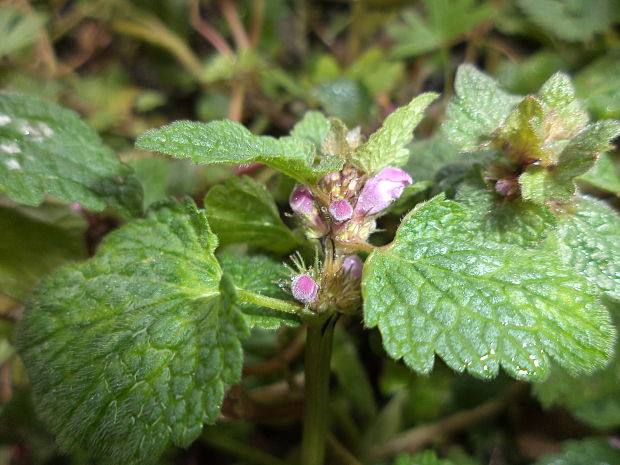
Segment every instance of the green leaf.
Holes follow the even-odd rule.
[[[0,59],[37,41],[42,27],[45,21],[44,17],[38,13],[32,12],[27,13],[5,4],[0,10],[0,37],[2,37],[0,44]]]
[[[393,61],[389,59],[382,48],[378,47],[374,47],[367,50],[361,55],[356,60],[347,71],[348,75],[358,80],[364,84],[372,95],[377,96],[383,94],[391,94],[403,77],[405,68],[404,62],[400,61]]]
[[[328,121],[330,125],[329,130],[321,145],[321,152],[327,155],[339,155],[345,158],[350,158],[351,146],[349,143],[350,139],[349,135],[351,133],[345,124],[340,120],[336,118],[330,118]],[[356,142],[360,143],[361,137],[359,131],[356,135]]]
[[[538,203],[567,200],[575,193],[575,178],[587,172],[595,163],[599,153],[608,149],[610,141],[620,133],[620,123],[614,120],[606,120],[589,125],[570,140],[559,155],[557,162],[549,167],[537,165],[529,165],[519,179],[523,198]]]
[[[117,160],[110,149],[103,145],[98,135],[73,112],[37,97],[14,93],[0,93],[0,189],[17,202],[33,206],[42,203],[45,194],[49,193],[64,201],[76,201],[93,210],[101,210],[109,205],[126,214],[140,214],[142,205],[141,188],[137,180],[130,174],[131,170]]]
[[[560,0],[518,0],[517,3],[529,19],[536,25],[546,32],[555,36],[560,39],[572,42],[581,42],[591,40],[595,34],[604,32],[614,21],[614,0],[574,0],[570,1]]]
[[[432,181],[439,170],[448,164],[461,161],[461,155],[458,150],[457,146],[437,135],[428,138],[416,140],[408,146],[410,154],[409,160],[403,169],[410,174],[415,181]]]
[[[173,167],[171,164],[172,160],[161,157],[143,157],[138,159],[128,161],[129,166],[131,166],[134,171],[135,176],[140,182],[143,187],[143,205],[145,208],[157,201],[163,200],[167,198],[167,189],[169,174]]]
[[[560,217],[556,231],[549,239],[547,245],[548,249],[557,254],[563,262],[577,270],[610,296],[620,300],[620,217],[615,210],[602,201],[581,195],[576,201],[574,210]]]
[[[136,145],[143,149],[165,153],[178,158],[189,158],[196,163],[222,163],[245,164],[255,162],[260,162],[272,167],[304,184],[313,185],[326,173],[340,170],[344,162],[338,157],[329,157],[317,159],[314,144],[308,140],[290,136],[278,139],[268,136],[256,136],[239,123],[227,120],[204,123],[185,121],[178,121],[166,126],[148,131],[138,138]]]
[[[516,164],[532,163],[539,160],[544,166],[555,163],[555,152],[545,145],[545,135],[543,130],[544,114],[542,102],[534,96],[527,96],[508,117],[503,125],[494,133],[493,138],[494,145],[503,150],[511,163]]]
[[[457,71],[455,82],[455,89],[456,95],[448,105],[446,112],[447,118],[441,129],[444,136],[449,140],[460,147],[463,151],[476,149],[479,145],[487,141],[495,130],[502,125],[508,116],[522,99],[521,97],[508,94],[502,91],[495,80],[481,72],[471,65],[461,65]]]
[[[230,276],[236,287],[270,297],[286,300],[290,300],[291,296],[283,288],[280,282],[290,274],[283,264],[268,257],[259,255],[251,256],[241,256],[228,252],[217,257],[225,274]],[[259,327],[265,329],[279,329],[282,325],[293,326],[298,326],[300,322],[299,318],[292,314],[240,301],[239,305],[249,327]]]
[[[606,429],[617,428],[620,424],[620,364],[617,359],[603,371],[586,377],[581,376],[576,378],[560,370],[554,370],[547,381],[534,386],[534,393],[539,399],[545,408],[556,406],[561,406],[568,409],[575,418],[588,425],[600,429]]]
[[[531,94],[535,92],[559,69],[565,69],[568,67],[564,58],[557,53],[554,49],[548,48],[541,48],[539,52],[535,52],[516,61],[506,60],[499,63],[496,74],[499,82],[504,88],[510,92],[518,94]]]
[[[356,416],[361,418],[370,419],[376,416],[377,412],[377,406],[374,399],[374,394],[367,374],[365,368],[360,359],[355,345],[345,332],[340,330],[335,333],[334,346],[332,350],[331,367],[346,398],[352,405],[352,409]]]
[[[415,56],[442,48],[451,46],[455,42],[462,38],[465,34],[493,16],[494,12],[492,8],[483,2],[479,2],[475,0],[423,0],[427,18],[423,18],[414,10],[407,10],[403,15],[404,24],[398,22],[389,26],[388,31],[395,43],[392,49],[392,55],[398,58]]]
[[[611,50],[605,55],[580,71],[575,77],[575,85],[578,96],[582,99],[584,103],[597,119],[616,118],[620,118],[620,81],[616,79],[610,79],[610,76],[615,76],[620,75],[620,50],[617,48]]]
[[[321,112],[315,111],[309,111],[304,116],[293,128],[291,131],[291,136],[301,139],[306,139],[312,142],[318,148],[320,148],[322,141],[326,138],[331,126],[329,121]]]
[[[559,128],[554,128],[554,137],[568,139],[576,134],[587,125],[589,118],[588,113],[582,107],[581,102],[577,100],[574,87],[569,77],[565,73],[558,72],[549,78],[543,85],[538,94],[545,108],[545,113],[556,112],[561,124]]]
[[[84,448],[102,457],[106,463],[151,464],[171,440],[184,448],[200,434],[203,424],[217,421],[226,387],[240,379],[242,364],[241,338],[248,333],[243,318],[234,303],[234,288],[228,279],[221,279],[220,268],[213,254],[218,238],[210,231],[205,215],[189,200],[181,204],[161,204],[144,219],[130,222],[106,237],[94,258],[82,264],[67,267],[45,280],[27,308],[18,335],[18,345],[32,384],[39,412],[55,434],[62,449],[68,451]]]
[[[596,465],[612,465],[620,462],[620,451],[614,449],[610,443],[603,439],[590,438],[579,441],[572,440],[564,442],[561,453],[545,455],[536,461],[534,465],[583,465],[587,464]]]
[[[270,193],[263,184],[249,177],[245,176],[229,178],[225,183],[213,186],[206,195],[204,200],[205,210],[209,218],[212,229],[219,237],[222,245],[234,243],[246,243],[259,246],[275,252],[286,253],[300,244],[301,238],[294,234],[281,219],[278,209]]]
[[[371,111],[372,100],[368,90],[360,81],[346,77],[339,77],[323,81],[313,86],[311,90],[311,96],[317,100],[328,116],[339,118],[350,127],[365,123],[372,121],[373,114]]]
[[[590,125],[581,131],[569,142],[560,155],[557,168],[558,176],[571,179],[587,172],[594,164],[600,153],[605,151],[611,148],[610,142],[620,134],[620,121],[614,120],[603,120]]]
[[[362,285],[365,324],[369,327],[379,326],[386,352],[395,359],[403,358],[406,364],[417,372],[428,373],[433,368],[435,352],[452,368],[486,378],[495,377],[500,366],[518,379],[539,380],[547,377],[551,357],[571,372],[589,372],[604,365],[611,354],[614,335],[607,310],[598,302],[596,288],[550,255],[483,240],[469,226],[467,209],[455,202],[437,197],[412,211],[403,221],[392,244],[374,251],[365,264]]]
[[[461,186],[457,193],[457,199],[462,201],[468,207],[468,219],[479,235],[483,234],[485,238],[492,242],[510,244],[530,248],[538,247],[556,225],[557,221],[552,211],[546,206],[533,203],[518,198],[509,200],[487,189],[481,179],[475,183],[471,181]]]
[[[603,153],[595,163],[593,167],[587,172],[577,178],[578,182],[583,183],[592,187],[612,193],[616,195],[620,195],[620,176],[611,155],[608,153]]]
[[[567,200],[574,194],[575,188],[574,184],[565,182],[566,180],[557,177],[553,171],[550,171],[541,166],[528,166],[524,173],[519,178],[522,198],[536,203],[541,204],[554,200]]]
[[[62,222],[66,222],[66,215],[78,216],[77,221],[81,219],[77,213],[72,211],[66,206],[59,206],[42,205],[39,218],[32,216],[22,208],[16,206],[12,208],[0,206],[0,254],[0,293],[22,301],[28,297],[35,283],[42,277],[56,268],[68,262],[84,258],[87,253],[83,235],[86,225],[76,228],[64,227]],[[43,212],[50,212],[45,217]]]
[[[439,459],[436,454],[433,450],[426,450],[417,454],[413,457],[407,454],[402,454],[398,456],[393,463],[393,465],[454,465],[452,461],[449,460]]]
[[[399,108],[387,117],[380,128],[369,137],[368,141],[361,145],[352,156],[352,162],[367,173],[373,174],[387,166],[400,166],[405,165],[409,157],[409,152],[405,147],[413,140],[413,131],[421,120],[428,105],[437,98],[438,94],[430,92],[417,96],[407,105]]]
[[[533,387],[533,393],[540,401],[545,408],[560,406],[568,409],[575,418],[592,427],[602,429],[608,429],[620,426],[620,358],[618,354],[620,342],[616,340],[616,355],[614,360],[603,370],[588,376],[573,377],[568,373],[556,367],[552,372],[548,380]],[[616,320],[620,313],[620,302],[606,301]]]

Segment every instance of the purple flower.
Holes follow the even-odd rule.
[[[356,255],[350,255],[345,257],[342,264],[342,268],[345,272],[349,274],[350,277],[357,279],[361,277],[363,268],[363,263],[361,259]]]
[[[319,286],[308,274],[301,274],[294,277],[291,284],[291,290],[294,298],[299,301],[308,304],[315,300],[319,290]]]
[[[354,210],[354,215],[359,216],[370,215],[378,213],[388,207],[392,202],[400,197],[405,187],[413,182],[411,178],[404,170],[393,167],[384,168],[366,182],[360,194]]]
[[[289,202],[292,209],[295,213],[301,216],[307,215],[311,215],[314,210],[314,197],[310,189],[303,185],[296,185],[292,192],[290,196]]]
[[[353,212],[353,208],[347,200],[341,199],[342,200],[337,200],[331,203],[329,207],[329,212],[333,218],[337,222],[342,222],[348,220],[352,217]]]

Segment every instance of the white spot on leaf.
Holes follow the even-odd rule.
[[[8,115],[0,114],[0,126],[3,126],[9,124],[12,120]]]
[[[18,160],[14,159],[9,159],[5,161],[6,166],[11,170],[17,170],[21,169],[21,166]]]
[[[43,134],[44,136],[49,137],[53,135],[54,133],[54,131],[45,123],[39,123],[38,125],[39,129]]]
[[[7,153],[13,154],[20,153],[21,151],[19,147],[16,143],[12,142],[6,142],[1,144],[0,145],[0,150],[1,150]]]

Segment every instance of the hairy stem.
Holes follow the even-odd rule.
[[[242,289],[237,289],[237,296],[240,301],[250,303],[277,310],[298,315],[302,314],[304,310],[303,306],[296,302],[288,301],[283,300],[266,296]]]
[[[307,332],[305,359],[304,418],[303,423],[302,452],[301,465],[323,465],[324,461],[327,429],[330,371],[330,363],[334,328],[336,317],[332,316],[322,324],[309,326]]]

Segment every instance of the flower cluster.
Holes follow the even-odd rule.
[[[368,237],[376,228],[376,219],[384,213],[391,203],[400,197],[405,187],[412,183],[411,176],[402,170],[394,167],[385,167],[373,176],[369,177],[351,165],[346,165],[341,171],[328,174],[322,178],[314,190],[300,184],[295,187],[290,197],[290,207],[299,219],[308,238],[334,241],[334,253],[329,266],[321,275],[320,281],[325,281],[325,276],[329,277],[329,285],[318,282],[306,273],[299,273],[292,278],[291,289],[294,298],[308,306],[320,298],[342,301],[346,300],[346,292],[338,292],[353,285],[359,287],[363,264],[355,252],[366,246]],[[338,294],[345,295],[345,299],[338,299]]]
[[[302,221],[307,238],[319,238],[330,234],[342,245],[348,243],[363,243],[374,230],[376,218],[382,214],[390,204],[400,197],[405,187],[412,183],[410,175],[400,169],[393,167],[384,168],[372,177],[368,178],[355,168],[347,166],[342,171],[326,175],[320,182],[315,192],[303,185],[296,185],[290,197],[290,205],[292,209]]]

